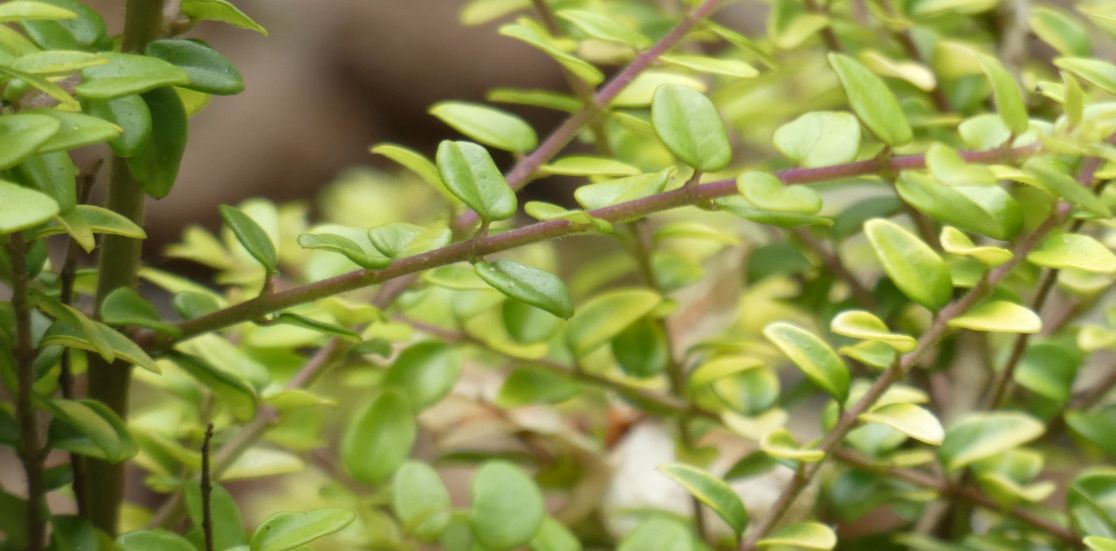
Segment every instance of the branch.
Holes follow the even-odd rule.
[[[18,454],[22,463],[26,479],[27,501],[25,524],[25,548],[30,551],[39,551],[45,548],[46,526],[43,510],[45,492],[43,466],[43,450],[40,440],[34,407],[32,402],[35,382],[34,363],[36,353],[32,340],[31,307],[28,301],[29,283],[27,261],[27,244],[21,231],[10,235],[8,246],[11,265],[11,303],[14,311],[15,325],[15,351],[17,386],[15,390],[16,412],[20,433],[20,446]]]
[[[680,42],[695,26],[713,13],[723,0],[707,0],[688,14],[665,36],[657,43],[639,55],[626,67],[618,73],[601,88],[582,109],[575,113],[557,128],[530,154],[520,159],[506,175],[507,184],[515,191],[525,186],[540,167],[556,155],[575,138],[579,131],[593,120],[602,109],[606,106],[641,73],[661,56]],[[476,213],[470,210],[458,217],[453,225],[458,228],[468,228],[479,220]]]
[[[486,255],[529,244],[593,230],[590,224],[575,224],[567,220],[553,219],[532,224],[474,241],[458,242],[422,254],[400,259],[382,270],[359,270],[249,300],[206,315],[179,323],[180,340],[252,320],[282,309],[465,260],[472,254]],[[694,204],[703,204],[717,198],[733,195],[737,192],[735,180],[729,179],[670,191],[590,211],[591,216],[613,222],[637,219],[658,212]],[[819,168],[794,168],[777,172],[776,176],[787,185],[814,183],[887,171],[919,169],[926,165],[922,154],[873,159]],[[973,163],[992,163],[1033,155],[1040,151],[1038,144],[1018,148],[963,152],[962,157]],[[168,347],[175,341],[161,340],[152,332],[141,332],[136,339],[149,350]]]

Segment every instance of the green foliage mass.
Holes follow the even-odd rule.
[[[355,168],[329,188],[315,208],[260,199],[213,207],[223,223],[218,231],[189,226],[164,255],[208,268],[214,276],[193,279],[139,262],[144,201],[190,194],[176,185],[192,117],[202,117],[210,96],[238,94],[247,85],[232,60],[190,34],[194,25],[219,23],[267,35],[266,28],[229,0],[127,1],[123,32],[80,0],[7,0],[0,7],[0,306],[0,455],[23,472],[0,485],[0,549],[343,549],[501,551],[784,549],[1116,549],[1116,311],[1112,307],[1116,149],[1116,65],[1099,55],[1116,47],[1115,1],[797,0],[468,0],[460,19],[531,47],[569,82],[569,90],[494,89],[485,104],[444,97],[428,113],[448,126],[435,152],[384,143],[370,148],[390,170]],[[564,202],[527,201],[517,193],[537,181],[574,190]],[[532,127],[527,108],[562,111],[570,118],[553,130]],[[743,32],[727,4],[767,17],[763,32]],[[74,160],[92,154],[106,160],[106,178]],[[246,499],[243,479],[266,498]]]

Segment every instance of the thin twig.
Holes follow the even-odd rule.
[[[866,288],[857,276],[849,270],[835,250],[831,251],[807,230],[803,228],[794,228],[793,234],[816,255],[826,269],[848,285],[850,293],[853,299],[862,306],[873,310],[878,306],[878,302],[870,290]]]
[[[201,448],[201,462],[200,487],[202,514],[202,527],[205,551],[214,551],[213,529],[211,508],[212,488],[210,466],[210,446],[215,425],[208,423]]]

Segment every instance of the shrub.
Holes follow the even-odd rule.
[[[225,226],[218,236],[194,226],[165,255],[206,265],[216,274],[211,285],[141,264],[145,198],[171,200],[189,123],[214,95],[236,94],[245,86],[232,63],[204,42],[180,37],[207,20],[267,33],[228,0],[128,0],[122,36],[108,36],[102,17],[78,0],[14,0],[1,5],[0,76],[4,89],[0,131],[0,274],[11,298],[0,304],[0,367],[6,400],[0,408],[0,444],[21,461],[24,486],[0,490],[0,526],[9,549],[295,549],[323,537],[351,548],[485,550],[836,548],[857,549],[1116,549],[1116,435],[1115,327],[1106,306],[1116,263],[1112,234],[1116,67],[1094,53],[1112,49],[1116,3],[914,0],[772,0],[763,36],[748,36],[713,15],[726,1],[471,0],[461,14],[467,25],[502,20],[497,32],[535,48],[567,76],[569,91],[496,88],[486,104],[446,100],[429,111],[455,131],[432,155],[385,143],[371,151],[402,166],[397,172],[354,171],[324,194],[315,217],[305,205],[256,200],[218,207]],[[91,203],[97,168],[78,168],[68,152],[99,144],[109,168],[105,205]],[[566,202],[524,201],[516,192],[537,180],[578,184]],[[531,108],[566,111],[569,118],[543,138],[517,114]],[[123,497],[128,472],[156,496],[141,505]],[[226,488],[242,479],[267,479],[265,486]]]

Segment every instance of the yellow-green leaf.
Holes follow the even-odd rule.
[[[486,145],[515,153],[527,153],[537,146],[537,136],[533,128],[520,118],[500,110],[478,104],[456,101],[445,101],[436,104],[429,109],[430,113],[471,139]]]
[[[731,160],[731,149],[725,127],[715,106],[704,94],[686,86],[674,85],[663,85],[656,90],[652,104],[652,123],[660,139],[678,159],[697,170],[712,172],[725,168]]]
[[[766,326],[763,332],[766,338],[778,347],[809,379],[835,398],[842,401],[847,397],[849,388],[849,372],[844,363],[832,348],[820,338],[805,330],[786,322],[777,322]]]
[[[953,288],[949,270],[945,263],[937,253],[915,235],[895,223],[882,219],[872,219],[865,223],[865,232],[887,275],[903,293],[916,302],[932,310],[936,310],[947,304],[951,297]]]
[[[737,537],[743,532],[748,522],[748,514],[741,499],[731,487],[722,480],[700,469],[679,462],[660,466],[660,470],[667,476],[683,487],[689,493],[716,513],[732,528]]]
[[[888,426],[912,438],[931,445],[938,445],[942,443],[944,436],[944,431],[939,420],[930,412],[916,405],[908,403],[898,403],[883,406],[860,415],[861,421],[878,423]]]
[[[1007,127],[1016,135],[1026,132],[1029,127],[1029,120],[1023,95],[1015,79],[1003,66],[999,61],[990,56],[980,54],[979,61],[982,69],[992,85],[997,110]]]
[[[912,131],[896,97],[887,87],[883,80],[852,58],[846,55],[831,52],[828,57],[830,64],[838,75],[853,110],[865,125],[883,142],[894,147],[905,145],[913,139]]]
[[[1017,333],[1039,333],[1042,328],[1041,318],[1031,310],[1019,304],[1001,300],[992,300],[979,304],[966,312],[948,321],[950,327],[988,332]]]
[[[837,334],[863,340],[878,341],[885,343],[899,351],[905,353],[914,349],[917,341],[911,336],[891,332],[883,321],[870,312],[861,310],[851,310],[840,313],[831,320],[830,330]]]

